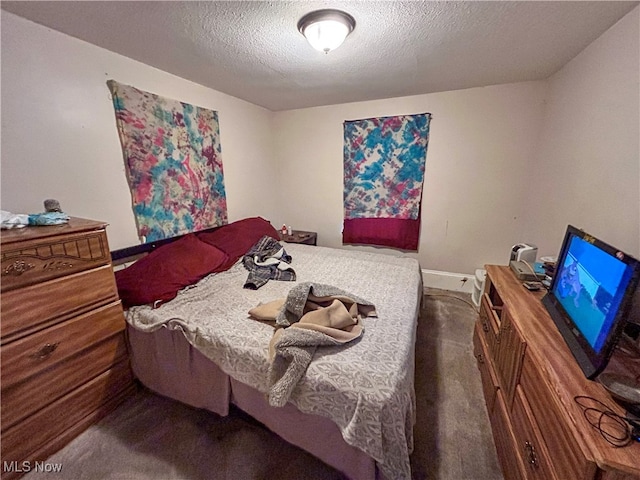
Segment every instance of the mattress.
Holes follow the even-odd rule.
[[[316,415],[303,413],[289,402],[283,407],[271,407],[263,393],[231,378],[219,369],[217,365],[192,346],[181,331],[162,328],[151,333],[141,332],[128,325],[127,329],[130,346],[132,370],[140,382],[154,392],[192,406],[209,410],[221,416],[229,415],[229,404],[234,404],[288,442],[308,452],[344,474],[351,480],[387,480],[376,467],[375,461],[358,448],[346,444],[336,424],[327,418]]]
[[[344,346],[319,348],[305,374],[292,393],[290,403],[302,412],[328,418],[338,426],[345,442],[361,450],[375,460],[379,470],[388,478],[411,479],[409,455],[413,447],[413,425],[415,420],[414,369],[415,334],[421,294],[421,277],[418,262],[411,258],[373,253],[285,243],[286,250],[291,256],[297,282],[313,282],[335,286],[375,304],[378,317],[365,319],[363,337]],[[182,331],[188,342],[233,379],[263,393],[269,390],[269,370],[268,346],[274,331],[272,326],[249,318],[249,308],[286,296],[294,283],[272,280],[258,290],[243,289],[248,273],[240,262],[225,272],[208,276],[195,285],[181,291],[175,299],[155,309],[149,306],[132,307],[126,314],[128,323],[140,332],[153,332],[163,328]]]

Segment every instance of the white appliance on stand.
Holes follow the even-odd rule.
[[[519,261],[526,262],[532,265],[536,262],[538,249],[536,245],[524,243],[520,243],[513,246],[510,253],[510,261]]]
[[[482,269],[476,269],[475,271],[473,288],[472,295],[472,301],[476,307],[480,306],[481,299],[484,289],[486,277],[486,270]]]

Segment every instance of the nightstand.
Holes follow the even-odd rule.
[[[284,234],[280,233],[280,239],[288,243],[292,243],[312,245],[317,245],[317,232],[313,232],[296,230],[292,230],[292,235]]]

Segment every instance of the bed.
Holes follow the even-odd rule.
[[[422,291],[420,268],[415,258],[288,243],[283,243],[296,275],[295,282],[271,280],[256,290],[243,288],[248,273],[241,260],[232,255],[222,260],[223,267],[178,291],[174,297],[161,303],[131,306],[126,310],[133,371],[142,384],[152,390],[190,405],[226,415],[230,404],[235,404],[286,440],[304,449],[355,480],[411,479],[409,456],[413,448],[413,426],[415,421],[414,358],[416,327]],[[374,304],[378,317],[364,319],[364,332],[358,339],[340,346],[318,347],[305,373],[295,386],[285,406],[275,407],[269,404],[269,344],[274,334],[274,326],[251,318],[247,311],[256,306],[285,296],[299,282],[310,282],[337,287]],[[233,248],[246,249],[235,241]],[[256,239],[243,239],[248,244]]]

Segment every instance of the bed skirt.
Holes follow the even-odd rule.
[[[191,346],[181,331],[163,328],[151,333],[141,332],[127,325],[132,368],[135,375],[141,383],[154,392],[192,406],[209,410],[222,416],[227,416],[231,402],[285,440],[308,452],[344,474],[352,480],[382,480],[382,476],[376,467],[374,460],[362,451],[344,442],[340,430],[334,422],[326,418],[301,412],[291,404],[280,407],[270,407],[264,393],[233,379],[219,369],[217,365]]]

